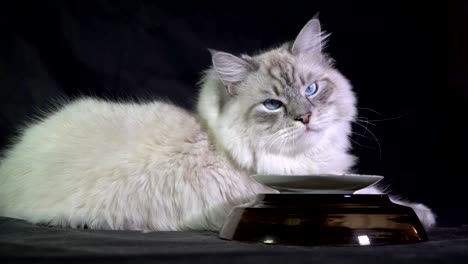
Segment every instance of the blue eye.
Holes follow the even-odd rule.
[[[310,96],[314,94],[318,91],[318,84],[315,82],[312,84],[305,90],[305,94],[306,96]]]
[[[269,110],[275,110],[279,108],[283,105],[282,102],[281,102],[277,100],[270,99],[265,101],[264,100],[263,105]]]

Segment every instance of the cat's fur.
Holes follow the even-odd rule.
[[[219,230],[232,206],[250,201],[258,192],[273,192],[248,177],[256,173],[279,174],[347,173],[356,161],[349,153],[351,124],[356,115],[356,99],[349,82],[332,64],[331,60],[322,50],[326,36],[322,33],[318,19],[311,19],[299,34],[295,41],[252,57],[246,56],[238,57],[224,52],[212,51],[213,68],[207,71],[202,81],[197,113],[192,113],[166,102],[138,103],[119,103],[87,98],[76,100],[25,129],[15,145],[7,151],[0,165],[0,215],[25,219],[34,223],[101,229],[161,230]],[[413,207],[426,227],[435,224],[434,216],[428,207],[418,204],[407,204]],[[280,100],[285,105],[275,110],[268,110],[263,103],[269,99]],[[305,96],[304,90],[315,81],[319,92],[309,97]],[[311,112],[309,124],[296,119]],[[360,191],[366,193],[382,193],[374,188]]]

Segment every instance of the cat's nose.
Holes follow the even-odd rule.
[[[305,114],[304,114],[297,117],[296,118],[295,120],[297,121],[301,121],[304,124],[308,124],[310,119],[311,114],[310,112]]]

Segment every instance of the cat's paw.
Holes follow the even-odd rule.
[[[413,203],[402,200],[394,196],[390,196],[390,200],[394,203],[398,204],[412,208],[415,213],[426,230],[436,225],[436,216],[430,208],[423,204],[419,203]],[[380,194],[385,193],[374,186],[373,186],[360,190],[354,193],[357,194]]]
[[[414,211],[425,228],[428,229],[435,226],[436,222],[436,217],[432,210],[425,205],[417,203],[413,203],[415,204],[409,204],[409,205]]]
[[[393,201],[396,203],[400,204],[404,206],[411,207],[417,216],[424,227],[426,229],[430,229],[430,228],[435,226],[436,222],[436,216],[430,208],[423,204],[417,203],[410,203],[399,201]]]

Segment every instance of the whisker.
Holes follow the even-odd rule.
[[[351,133],[358,136],[369,139],[372,139],[373,141],[374,138],[366,136],[362,134],[355,132],[352,131]],[[383,142],[383,140],[379,140],[379,142]]]
[[[368,129],[369,121],[366,121],[365,124],[364,130],[365,128],[364,133],[363,135],[365,135],[365,134]],[[354,123],[356,123],[356,124],[360,121],[358,121]]]
[[[270,138],[271,138],[275,137],[284,132],[287,128],[283,128],[281,129],[280,129],[274,133],[268,136]]]
[[[399,119],[404,117],[407,116],[407,113],[405,113],[401,115],[397,117],[396,117],[381,119],[376,119],[370,120],[368,121],[375,122],[387,121],[392,120]]]
[[[275,142],[279,140],[279,148],[278,146],[279,151],[278,151],[281,156],[282,154],[283,147],[284,141],[284,135],[287,133],[282,133],[282,134],[278,136],[277,140],[275,140]]]
[[[365,118],[367,119],[356,118],[356,120],[354,121],[363,122],[367,124],[369,124],[375,126],[377,125],[375,124],[370,121],[368,120],[370,119]]]
[[[283,150],[286,144],[286,140],[287,136],[283,136],[282,139],[280,146],[280,155],[283,155]]]
[[[350,137],[348,136],[349,139],[354,143],[362,147],[367,147],[368,148],[375,149],[375,147],[373,147],[361,144],[355,141]]]
[[[373,132],[365,126],[362,125],[357,122],[352,122],[364,128],[366,132],[367,130],[372,136],[375,140],[378,146],[379,150],[379,159],[381,159],[381,147],[379,141]]]
[[[279,130],[270,136],[271,139],[272,137],[273,141],[272,143],[273,143],[277,140],[280,139],[283,134],[287,133],[287,130],[286,129],[283,129]]]
[[[274,138],[270,143],[267,148],[267,149],[271,149],[275,143],[279,140],[283,140],[283,137],[289,133],[293,130],[294,130],[294,128],[288,127],[279,130],[269,137],[274,137]],[[280,148],[282,143],[281,141]]]
[[[271,150],[271,149],[273,146],[274,145],[280,140],[282,139],[282,136],[280,135],[278,136],[268,145],[267,149],[270,150]]]
[[[371,109],[372,108],[358,107],[358,109],[361,109],[370,111],[379,115],[382,116],[380,113],[375,110]]]
[[[291,142],[291,138],[294,133],[295,129],[292,129],[288,131],[284,137],[283,142],[282,148],[283,148],[287,145],[286,144]]]

